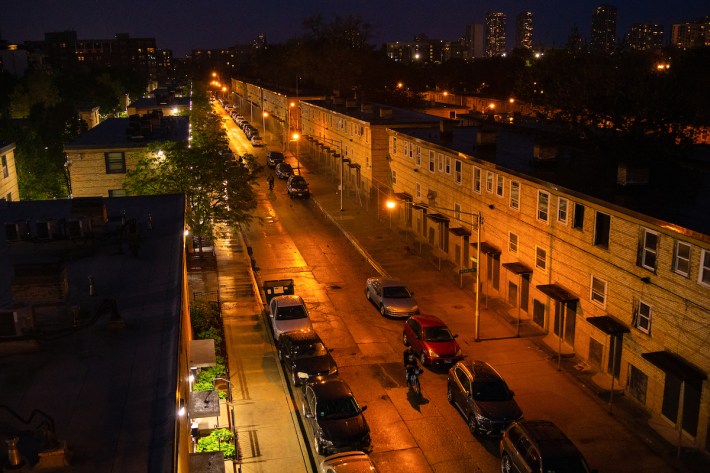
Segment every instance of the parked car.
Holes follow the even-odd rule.
[[[514,393],[495,369],[483,361],[473,361],[467,362],[461,361],[451,368],[448,373],[447,396],[449,402],[457,408],[467,421],[470,430],[473,434],[494,435],[502,435],[503,431],[513,422],[522,419],[522,411],[514,399]]]
[[[379,277],[371,277],[366,280],[365,294],[367,299],[377,306],[383,316],[396,317],[408,317],[419,313],[419,307],[413,295],[401,281],[394,279],[390,279]]]
[[[591,470],[582,454],[574,444],[554,423],[544,420],[526,420],[512,423],[505,432],[500,442],[501,462],[501,469],[502,473],[525,472],[587,473],[595,473],[597,470]]]
[[[264,142],[262,138],[258,135],[253,135],[250,140],[251,141],[251,145],[255,147],[259,147],[264,146]]]
[[[279,342],[279,356],[289,374],[293,385],[298,386],[305,381],[337,375],[338,371],[337,365],[327,348],[314,330],[308,331],[296,331],[283,333]]]
[[[367,453],[359,451],[348,451],[331,455],[325,458],[320,464],[319,469],[320,473],[377,473],[378,471]]]
[[[307,199],[310,198],[310,192],[307,181],[301,176],[292,174],[288,177],[287,186],[287,192],[290,198],[298,197],[302,197]]]
[[[284,162],[285,158],[282,152],[272,151],[268,151],[266,155],[266,163],[269,168],[275,168],[277,164]]]
[[[276,165],[275,170],[275,175],[281,179],[288,179],[289,176],[293,174],[293,169],[290,164],[283,162]]]
[[[403,342],[405,346],[412,346],[418,357],[423,365],[446,366],[451,365],[463,359],[461,348],[455,339],[458,335],[453,335],[444,322],[435,316],[422,314],[409,317],[404,323],[403,336]]]
[[[301,297],[297,295],[281,295],[272,298],[269,305],[269,316],[272,327],[275,340],[278,342],[282,334],[286,332],[300,330],[313,330],[306,306]]]
[[[363,414],[367,406],[360,407],[348,385],[341,379],[337,377],[332,377],[306,384],[304,396],[303,413],[306,421],[310,426],[314,436],[313,442],[316,452],[321,455],[328,455],[339,451],[358,450],[365,450],[371,445],[370,430]]]

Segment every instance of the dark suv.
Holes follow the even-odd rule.
[[[450,403],[458,408],[467,421],[470,431],[475,434],[494,435],[501,435],[506,427],[514,421],[522,420],[522,412],[513,398],[514,394],[496,370],[486,363],[481,361],[460,361],[449,370],[447,396]]]
[[[287,192],[290,198],[301,197],[307,199],[310,197],[310,192],[307,181],[300,175],[289,175],[287,182]]]
[[[274,168],[280,163],[284,162],[285,157],[281,152],[273,151],[268,151],[266,157],[266,163],[269,168]]]
[[[572,442],[554,423],[544,420],[514,422],[506,431],[500,443],[501,461],[501,469],[502,473],[523,472],[587,473],[595,473],[597,470],[590,470],[582,454]]]
[[[336,363],[316,332],[312,330],[306,331],[293,331],[284,333],[279,339],[279,356],[290,375],[291,380],[294,386],[300,385],[303,380],[313,380],[317,377],[321,378],[337,375],[338,371]]]
[[[332,453],[351,450],[366,450],[370,445],[370,430],[363,413],[367,406],[360,407],[356,401],[352,392],[346,383],[338,377],[332,377],[306,384],[303,411],[306,421],[311,427],[316,452],[321,455],[328,455]]]

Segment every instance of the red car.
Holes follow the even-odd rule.
[[[444,322],[437,317],[430,315],[415,315],[408,318],[404,324],[403,335],[403,342],[405,346],[411,345],[418,356],[423,365],[450,366],[463,359],[461,348],[455,339],[458,335],[453,335]]]

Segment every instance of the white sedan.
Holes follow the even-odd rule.
[[[275,340],[278,341],[281,335],[287,332],[301,330],[310,330],[312,327],[308,312],[302,298],[297,295],[282,295],[272,298],[269,307],[269,316]]]

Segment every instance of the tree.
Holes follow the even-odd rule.
[[[228,147],[226,135],[218,117],[210,111],[207,99],[195,98],[193,105],[193,138],[191,145],[181,142],[152,143],[140,159],[135,170],[129,170],[126,175],[125,186],[130,193],[138,195],[177,193],[185,194],[187,203],[186,221],[189,228],[198,237],[214,237],[217,223],[235,225],[252,221],[252,211],[256,206],[256,199],[253,187],[261,169],[253,155],[247,154],[236,159]]]

